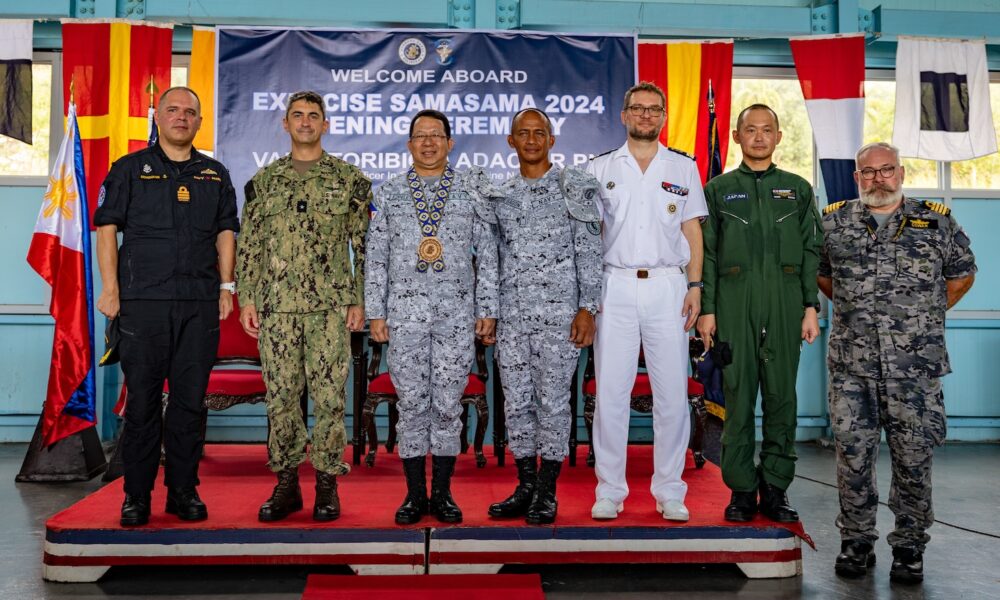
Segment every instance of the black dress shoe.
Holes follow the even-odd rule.
[[[151,500],[149,495],[134,495],[126,494],[121,510],[120,525],[124,527],[139,526],[146,525],[149,521]]]
[[[860,577],[866,575],[869,567],[875,566],[876,557],[871,543],[862,541],[850,541],[844,540],[841,546],[841,553],[836,557],[835,566],[835,574],[845,577]]]
[[[733,491],[731,495],[731,501],[725,510],[724,517],[726,521],[739,522],[748,522],[752,520],[756,514],[758,509],[756,492],[743,492]]]
[[[340,501],[337,488],[336,476],[325,472],[317,472],[316,477],[316,496],[313,513],[313,520],[323,522],[336,520],[340,515]]]
[[[893,560],[890,572],[890,580],[897,583],[912,584],[923,582],[923,567],[922,552],[909,548],[893,547]]]
[[[285,518],[291,513],[302,509],[303,505],[297,469],[287,469],[277,473],[278,482],[274,488],[269,499],[260,506],[257,519],[262,522],[274,522]]]
[[[428,504],[426,482],[426,455],[402,460],[407,489],[407,495],[395,514],[395,522],[400,525],[408,525],[418,523],[423,515],[427,514],[429,509]]]
[[[759,504],[759,511],[765,516],[774,521],[781,523],[794,523],[799,521],[799,517],[797,511],[790,506],[785,490],[766,482],[762,478],[760,483],[759,490],[760,501]]]
[[[207,519],[207,508],[200,498],[195,487],[185,487],[183,488],[168,488],[167,500],[165,511],[169,514],[173,514],[182,520],[187,521],[197,521]]]

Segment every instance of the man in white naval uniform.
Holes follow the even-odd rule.
[[[657,510],[667,520],[686,521],[690,515],[684,503],[687,487],[682,478],[690,430],[686,392],[688,353],[687,333],[699,315],[703,250],[700,219],[708,214],[696,162],[686,154],[662,146],[657,140],[666,120],[664,94],[656,85],[643,81],[626,92],[621,118],[629,133],[625,145],[596,157],[590,162],[587,170],[601,182],[601,210],[604,226],[604,266],[602,304],[598,314],[595,347],[597,391],[593,441],[598,482],[592,516],[596,519],[614,519],[621,511],[629,490],[626,481],[626,457],[631,397],[641,345],[653,390],[654,464],[651,488]]]

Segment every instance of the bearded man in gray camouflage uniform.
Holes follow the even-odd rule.
[[[450,484],[460,446],[460,400],[474,355],[474,336],[493,337],[497,307],[497,248],[492,226],[496,219],[486,199],[492,188],[481,171],[463,172],[452,170],[447,160],[454,143],[448,118],[436,110],[420,111],[411,121],[408,147],[414,160],[412,168],[380,185],[375,196],[376,212],[368,232],[365,302],[372,340],[389,343],[386,362],[397,393],[399,449],[407,485],[407,497],[394,515],[398,524],[413,524],[429,511],[441,522],[460,523],[463,515],[451,495]],[[428,501],[426,485],[426,453],[432,453],[432,494]]]
[[[259,341],[269,423],[269,466],[279,479],[271,497],[259,508],[259,521],[276,521],[303,507],[297,468],[305,459],[308,433],[298,404],[306,385],[314,402],[315,422],[310,459],[317,472],[314,520],[331,521],[341,514],[336,478],[351,471],[343,457],[346,440],[344,420],[345,384],[349,366],[349,331],[359,331],[364,325],[363,298],[364,243],[372,185],[359,169],[322,151],[321,136],[328,129],[322,98],[314,92],[299,92],[290,97],[283,124],[291,139],[291,153],[259,171],[246,186],[243,227],[239,242],[237,279],[242,303],[240,319],[245,331]],[[354,252],[353,270],[348,247]]]
[[[513,116],[508,144],[517,151],[521,172],[506,181],[494,206],[498,219],[500,274],[500,316],[497,329],[497,356],[504,392],[507,430],[520,481],[510,497],[489,507],[491,517],[524,517],[529,524],[551,524],[557,515],[556,482],[567,452],[571,424],[570,385],[577,368],[580,349],[593,343],[603,267],[599,216],[595,204],[599,182],[580,169],[553,167],[548,154],[555,141],[548,117],[539,109],[526,109]]]
[[[923,553],[930,538],[925,531],[933,522],[931,472],[933,449],[945,440],[946,426],[940,377],[951,371],[944,338],[945,313],[971,288],[977,268],[968,238],[945,205],[903,198],[902,187],[905,173],[896,148],[883,142],[864,146],[857,152],[854,177],[859,186],[861,200],[828,205],[822,218],[825,237],[818,274],[819,289],[833,300],[834,311],[830,335],[828,361],[830,377],[829,410],[837,457],[837,473],[841,511],[836,521],[842,536],[842,550],[834,565],[838,575],[863,576],[875,562],[873,544],[879,537],[875,527],[878,498],[874,471],[882,429],[886,434],[893,469],[889,505],[896,518],[895,530],[886,537],[894,552],[890,580],[909,584],[923,581]]]

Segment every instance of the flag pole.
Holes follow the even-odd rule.
[[[76,482],[89,480],[105,471],[107,467],[106,457],[95,424],[60,439],[46,446],[43,425],[45,418],[44,406],[20,469],[15,478],[15,482]],[[68,109],[72,108],[74,99],[74,80],[71,74]],[[68,111],[65,132],[69,133]],[[81,210],[86,209],[81,203]],[[93,309],[88,305],[88,312]]]

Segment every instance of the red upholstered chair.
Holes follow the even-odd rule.
[[[704,430],[707,415],[704,400],[704,391],[703,384],[688,376],[688,397],[694,422],[689,447],[693,452],[696,469],[704,466],[703,444]],[[595,464],[593,444],[593,424],[596,401],[596,381],[593,346],[588,351],[588,355],[583,382],[584,410],[584,419],[590,443],[586,464],[591,467]],[[648,413],[652,412],[653,397],[650,379],[645,367],[645,358],[641,347],[635,382],[632,388],[630,402],[632,410]]]
[[[367,373],[368,386],[362,411],[362,420],[361,431],[366,432],[369,450],[365,458],[366,465],[370,467],[374,465],[378,446],[378,436],[374,421],[374,415],[379,404],[387,402],[389,413],[389,430],[385,446],[387,452],[392,452],[396,444],[398,415],[396,404],[398,397],[389,373],[381,370],[382,355],[384,344],[369,339],[371,357]],[[473,446],[478,468],[483,468],[486,463],[483,447],[489,416],[486,394],[486,382],[488,378],[485,347],[477,339],[475,355],[475,370],[469,374],[468,381],[461,398],[462,409],[461,453],[466,453],[468,449],[468,413],[469,405],[475,407],[477,416],[475,437]]]

